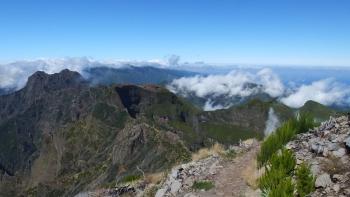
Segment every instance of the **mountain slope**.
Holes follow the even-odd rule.
[[[0,162],[2,178],[0,190],[2,196],[13,196],[21,194],[36,196],[70,196],[87,188],[116,181],[133,172],[137,165],[146,171],[152,171],[166,168],[174,163],[189,158],[189,152],[180,139],[169,131],[159,129],[145,120],[128,110],[130,108],[123,101],[124,96],[118,91],[121,87],[112,86],[106,87],[90,87],[78,73],[65,70],[58,74],[50,75],[40,72],[36,73],[30,77],[25,88],[12,94],[0,97],[1,116],[0,127]],[[163,90],[159,90],[134,86],[123,87],[131,90],[139,102],[131,104],[139,108],[139,113],[145,113],[144,107],[153,102]],[[14,187],[7,187],[8,183]]]

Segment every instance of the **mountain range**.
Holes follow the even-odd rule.
[[[139,169],[146,173],[163,171],[178,163],[190,160],[192,152],[218,142],[226,145],[235,144],[241,140],[253,137],[261,139],[272,115],[283,121],[293,116],[298,112],[306,111],[314,114],[320,121],[337,112],[311,100],[299,109],[293,109],[273,99],[250,98],[226,109],[211,111],[204,111],[195,105],[197,101],[183,98],[171,92],[161,85],[144,84],[155,83],[161,84],[174,78],[194,74],[189,72],[171,71],[150,80],[142,74],[153,72],[157,74],[158,70],[153,68],[130,68],[126,69],[120,74],[107,68],[85,70],[91,75],[97,76],[97,81],[84,77],[79,73],[67,69],[55,74],[49,74],[39,71],[30,76],[22,89],[0,96],[0,196],[73,196],[79,192],[113,185],[139,173]],[[103,72],[110,73],[105,77],[101,76]]]

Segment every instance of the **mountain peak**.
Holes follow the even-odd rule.
[[[83,85],[87,83],[79,73],[75,71],[71,71],[67,69],[65,69],[61,71],[62,72],[52,74],[48,74],[42,71],[38,71],[36,72],[28,78],[28,82],[27,83],[26,88],[29,88],[31,90],[35,90],[37,89],[49,91],[54,90],[67,88],[74,87],[78,87]]]

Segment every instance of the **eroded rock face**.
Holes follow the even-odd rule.
[[[293,150],[295,153],[298,164],[305,162],[309,164],[312,172],[316,179],[315,185],[316,191],[311,195],[315,197],[324,196],[349,196],[350,194],[350,169],[349,149],[350,141],[350,130],[349,119],[345,116],[335,118],[331,117],[328,121],[322,123],[319,127],[314,129],[310,132],[297,135],[296,140],[289,142],[286,146],[286,148]]]

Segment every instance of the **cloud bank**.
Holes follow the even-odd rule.
[[[184,77],[179,79],[175,79],[167,88],[173,92],[182,94],[185,96],[189,93],[194,93],[197,97],[201,97],[203,98],[209,96],[217,97],[223,95],[231,97],[234,96],[246,97],[257,93],[260,89],[266,93],[273,97],[279,96],[283,94],[284,88],[283,84],[277,76],[269,69],[263,69],[255,75],[251,73],[242,71],[232,71],[227,74],[223,75],[193,76],[195,77]],[[255,83],[261,86],[254,86]]]
[[[168,60],[161,60],[139,61],[97,61],[90,58],[83,57],[81,58],[49,58],[33,60],[17,61],[12,63],[0,65],[0,89],[19,89],[23,87],[26,83],[28,77],[37,71],[43,71],[49,74],[55,73],[59,72],[64,69],[68,69],[79,72],[84,75],[84,69],[94,67],[99,67],[103,66],[107,67],[116,68],[126,67],[131,65],[136,66],[145,66],[143,65],[158,67],[166,67],[172,64],[179,64],[179,56],[170,56]]]
[[[205,104],[204,109],[209,111],[219,109],[230,107],[230,106],[218,104],[214,105],[213,98],[238,96],[243,98],[261,93],[265,93],[274,98],[276,98],[289,107],[298,108],[304,105],[308,100],[312,100],[328,106],[336,105],[339,106],[350,106],[350,86],[340,83],[333,79],[324,79],[312,82],[312,83],[298,85],[291,83],[288,83],[293,85],[288,86],[283,84],[278,76],[270,69],[263,69],[255,73],[236,70],[224,75],[214,75],[202,76],[186,77],[174,80],[167,88],[171,91],[186,96],[193,94],[194,95],[201,98],[209,98]],[[257,84],[257,86],[253,86],[249,84]]]
[[[223,103],[217,102],[217,99],[232,97],[244,98],[258,94],[263,93],[278,99],[285,104],[291,107],[296,108],[301,107],[306,101],[311,100],[330,106],[334,105],[341,106],[350,106],[350,86],[330,78],[318,80],[304,84],[296,84],[291,81],[284,84],[278,75],[271,69],[264,69],[249,72],[246,70],[240,69],[234,70],[225,74],[219,74],[199,75],[191,77],[178,78],[166,87],[171,91],[184,96],[193,95],[197,97],[206,99],[203,108],[206,110],[213,110],[227,108],[231,106],[229,103]],[[118,68],[131,66],[152,66],[160,68],[167,68],[182,69],[190,63],[180,63],[180,56],[172,55],[163,60],[137,61],[97,61],[90,58],[66,58],[40,59],[29,61],[19,61],[7,64],[0,65],[0,89],[20,89],[25,85],[27,78],[35,72],[40,70],[50,74],[58,72],[66,68],[84,74],[84,69],[88,68],[105,66],[104,67]],[[211,73],[217,73],[214,66],[210,67]],[[205,67],[205,62],[199,65]]]
[[[338,82],[333,79],[325,79],[323,80],[316,81],[308,85],[301,85],[296,91],[289,95],[281,99],[282,102],[287,105],[295,108],[303,106],[306,101],[311,100],[315,101],[328,106],[334,105],[343,106],[350,106],[350,87],[344,84]]]

